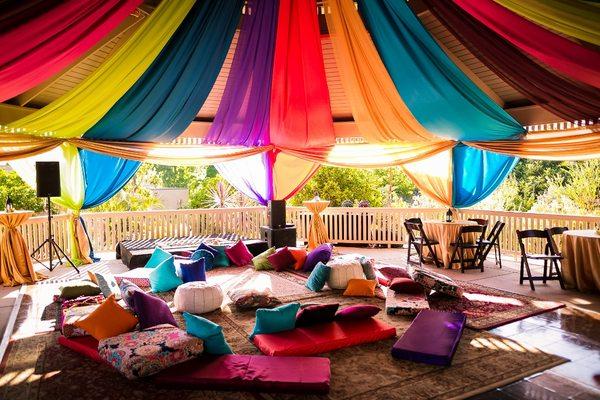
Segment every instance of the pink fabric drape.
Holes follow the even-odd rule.
[[[299,148],[334,145],[335,139],[331,110],[321,47],[319,23],[317,17],[315,0],[290,0],[281,2],[279,8],[271,92],[270,115],[270,135],[272,144],[290,148]]]
[[[600,88],[600,52],[595,51],[545,29],[505,8],[491,0],[453,0],[459,6],[496,33],[525,52],[551,67],[574,79]]]
[[[142,0],[66,0],[60,4],[44,10],[28,19],[20,20],[14,15],[12,19],[20,22],[12,28],[3,29],[0,34],[0,96],[0,102],[7,100],[41,83],[66,67],[84,54],[124,20],[140,4]],[[30,8],[23,11],[29,12]]]

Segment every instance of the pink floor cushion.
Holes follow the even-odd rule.
[[[176,364],[184,362],[201,354],[203,350],[202,340],[187,334],[184,330],[165,324],[143,330],[130,332],[102,340],[99,344],[98,351],[100,357],[115,368],[128,379],[134,379],[151,375]]]
[[[314,357],[272,357],[257,355],[225,355],[221,356],[203,356],[172,367],[161,372],[154,377],[154,383],[181,388],[245,391],[274,392],[324,394],[329,391],[330,383],[330,362],[328,358]]]
[[[87,336],[75,337],[68,338],[64,336],[59,336],[58,341],[59,344],[80,354],[96,362],[102,363],[105,361],[98,355],[98,341],[91,336]]]
[[[434,365],[449,366],[458,345],[466,321],[466,317],[463,313],[426,310],[419,313],[402,336],[393,346],[391,351],[392,357]]]
[[[412,316],[418,314],[421,310],[426,310],[430,308],[426,295],[424,293],[418,294],[397,293],[390,289],[387,289],[385,307],[387,315],[403,315]]]
[[[297,328],[287,331],[268,334],[259,334],[253,337],[253,343],[260,349],[262,353],[271,356],[304,356],[324,353],[338,349],[373,342],[390,338],[396,335],[396,328],[375,318],[367,318],[362,320],[343,320]]]
[[[153,269],[154,268],[137,268],[113,276],[118,284],[120,284],[122,279],[126,279],[132,283],[140,287],[150,287],[150,281],[149,276]]]

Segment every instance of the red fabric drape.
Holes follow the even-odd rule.
[[[433,15],[455,35],[462,43],[466,47],[490,69],[533,102],[562,118],[568,120],[595,118],[600,115],[600,93],[597,88],[581,83],[574,82],[554,73],[532,60],[510,43],[476,20],[451,1],[423,0],[428,6]]]
[[[460,7],[496,33],[516,46],[549,66],[565,74],[575,80],[587,83],[596,87],[600,87],[600,52],[590,49],[543,28],[505,8],[491,0],[454,0]]]
[[[31,18],[19,18],[18,13],[9,17],[9,21],[18,21],[16,26],[2,29],[0,35],[0,98],[0,102],[13,97],[41,83],[67,66],[81,56],[121,23],[140,4],[141,0],[67,0],[54,7],[46,8],[35,15],[31,15],[31,8],[22,8]]]
[[[272,81],[270,111],[270,142],[275,145],[290,148],[319,147],[333,145],[335,140],[331,110],[321,48],[319,24],[317,17],[315,0],[289,0],[280,2]]]

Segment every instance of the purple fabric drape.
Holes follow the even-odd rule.
[[[269,118],[271,85],[278,10],[278,0],[249,0],[247,4],[246,13],[243,17],[236,49],[231,69],[223,95],[213,123],[206,137],[206,142],[227,145],[257,146],[270,144],[269,133]]]
[[[581,83],[577,83],[554,73],[532,60],[507,41],[479,22],[451,1],[423,0],[428,6],[432,13],[473,53],[491,70],[530,100],[563,119],[572,120],[588,118],[597,118],[600,114],[600,91],[592,86]]]

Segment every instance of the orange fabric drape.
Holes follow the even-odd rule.
[[[309,230],[308,239],[308,249],[312,250],[321,244],[329,242],[329,240],[326,227],[320,215],[321,212],[325,210],[330,203],[329,201],[321,200],[319,201],[306,201],[302,203],[312,214]]]
[[[600,126],[595,125],[588,128],[583,128],[563,131],[539,133],[529,133],[520,140],[516,141],[503,140],[499,141],[479,142],[464,142],[469,146],[498,153],[532,159],[557,161],[572,160],[583,160],[587,159],[600,158]]]
[[[32,216],[33,212],[22,211],[11,213],[0,213],[0,224],[5,226],[5,231],[0,243],[0,276],[1,284],[5,286],[13,286],[21,284],[33,283],[38,280],[45,278],[43,275],[35,272],[29,253],[29,250],[21,234],[16,228]]]
[[[7,161],[34,156],[51,150],[61,145],[64,140],[42,137],[38,137],[27,135],[23,135],[12,133],[0,133],[0,161]]]
[[[377,51],[375,46],[358,13],[352,0],[325,0],[325,6],[327,23],[332,40],[337,64],[343,85],[350,102],[354,119],[362,136],[370,143],[376,143],[396,141],[410,142],[441,141],[417,121],[401,98]]]

